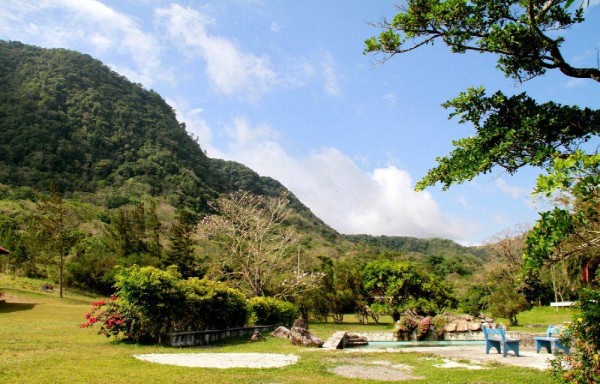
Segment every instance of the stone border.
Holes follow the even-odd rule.
[[[347,334],[349,333],[366,338],[368,342],[379,342],[383,341],[387,342],[400,341],[395,338],[393,331],[356,332],[338,331],[333,334],[323,345],[323,348],[328,349],[344,349],[346,344]],[[441,340],[444,341],[481,341],[485,340],[484,337],[483,332],[479,331],[468,331],[464,332],[459,332],[445,333]]]
[[[162,344],[174,347],[181,347],[207,345],[227,338],[251,336],[256,331],[261,332],[271,332],[278,326],[274,325],[268,325],[266,326],[261,326],[234,328],[219,330],[211,330],[167,333],[161,336],[160,341]]]

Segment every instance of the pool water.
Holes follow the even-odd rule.
[[[351,347],[346,348],[359,349],[391,349],[402,348],[425,347],[433,347],[456,346],[472,346],[485,345],[485,341],[481,340],[459,341],[440,341],[375,341],[363,346]]]

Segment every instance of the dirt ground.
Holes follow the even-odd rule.
[[[549,362],[554,356],[543,350],[538,354],[533,348],[520,348],[520,357],[517,357],[510,351],[506,358],[492,349],[489,354],[485,354],[485,348],[483,344],[476,346],[455,346],[433,347],[420,347],[396,349],[385,349],[386,352],[393,353],[406,353],[415,352],[430,353],[455,361],[468,361],[477,364],[487,365],[491,362],[502,364],[533,368],[544,370],[549,368]],[[383,350],[363,350],[361,352],[380,352]],[[347,349],[347,353],[353,353],[353,350]]]

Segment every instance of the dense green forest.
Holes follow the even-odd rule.
[[[457,296],[466,296],[491,280],[481,272],[504,257],[489,247],[463,247],[449,240],[385,236],[341,235],[318,218],[278,181],[258,174],[242,164],[207,157],[198,142],[186,131],[185,124],[177,121],[174,111],[158,94],[126,79],[90,56],[63,49],[44,49],[19,43],[1,41],[0,49],[0,245],[12,252],[0,259],[0,270],[14,274],[43,277],[58,282],[62,275],[66,287],[111,293],[118,266],[150,266],[163,269],[175,264],[183,277],[206,277],[227,282],[252,295],[249,285],[256,280],[240,277],[242,266],[223,245],[257,223],[255,219],[271,207],[285,213],[267,238],[272,244],[278,235],[290,233],[285,247],[263,251],[264,255],[273,254],[268,264],[282,268],[260,292],[294,301],[306,313],[308,307],[316,313],[350,312],[373,300],[362,284],[362,274],[367,265],[385,260],[415,265],[447,283]],[[239,202],[232,204],[238,191],[246,193],[240,199],[258,196],[254,213],[234,231],[222,223],[210,236],[203,236],[203,230],[223,219],[223,207],[233,207],[232,220],[248,215]],[[297,287],[295,293],[280,288],[285,285]],[[528,299],[539,301],[540,289]]]

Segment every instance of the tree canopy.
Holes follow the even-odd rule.
[[[455,109],[449,116],[458,116],[461,123],[470,123],[476,128],[476,134],[453,142],[455,149],[446,157],[437,158],[438,165],[429,171],[425,177],[417,184],[417,189],[421,190],[440,182],[445,189],[454,184],[470,180],[480,174],[489,173],[496,165],[512,175],[525,165],[541,167],[548,167],[555,157],[574,152],[583,143],[600,133],[600,111],[576,106],[565,106],[552,102],[539,104],[524,93],[508,97],[499,91],[487,97],[483,88],[471,88],[456,98],[445,103],[443,107]]]
[[[371,294],[379,305],[384,306],[382,312],[390,314],[396,322],[404,310],[413,310],[425,314],[434,314],[441,313],[445,308],[454,304],[455,300],[450,287],[434,276],[429,274],[415,264],[409,262],[375,261],[366,265],[363,272],[364,276],[363,281],[364,289]]]
[[[542,213],[528,240],[526,267],[540,269],[545,263],[554,262],[575,254],[596,260],[591,266],[597,265],[597,256],[592,255],[599,238],[594,226],[597,221],[598,201],[597,197],[598,171],[596,155],[584,152],[582,144],[598,136],[600,132],[600,111],[582,107],[561,105],[554,102],[539,103],[524,93],[509,97],[498,91],[489,97],[483,88],[471,88],[442,105],[446,108],[453,108],[450,117],[459,117],[459,122],[473,125],[476,134],[452,142],[455,148],[448,156],[436,158],[437,166],[429,171],[416,186],[418,191],[441,182],[443,189],[489,172],[496,166],[511,174],[526,166],[541,167],[549,173],[538,181],[538,194],[548,196],[559,190],[567,199],[557,200],[556,210]],[[455,0],[408,0],[407,5],[390,21],[385,19],[374,25],[384,30],[379,35],[366,40],[365,53],[382,53],[384,61],[397,54],[401,54],[438,41],[445,43],[453,53],[477,52],[495,54],[498,58],[496,67],[506,75],[521,82],[544,74],[549,70],[557,69],[566,76],[600,82],[600,69],[596,67],[575,67],[564,60],[561,48],[565,40],[560,33],[584,21],[585,4],[574,5],[574,0],[483,0],[479,1]],[[589,269],[590,262],[583,267]]]
[[[477,1],[457,0],[408,0],[405,8],[401,8],[391,21],[385,19],[379,23],[373,24],[385,30],[377,37],[367,39],[365,52],[378,52],[384,54],[384,61],[396,54],[408,52],[436,41],[441,41],[451,48],[452,53],[462,53],[469,51],[498,54],[498,68],[508,76],[523,81],[543,74],[550,69],[557,69],[568,76],[578,78],[590,78],[600,82],[600,69],[591,67],[578,68],[567,63],[560,49],[565,39],[556,33],[570,28],[584,21],[584,11],[582,7],[573,7],[573,0],[481,0]]]

